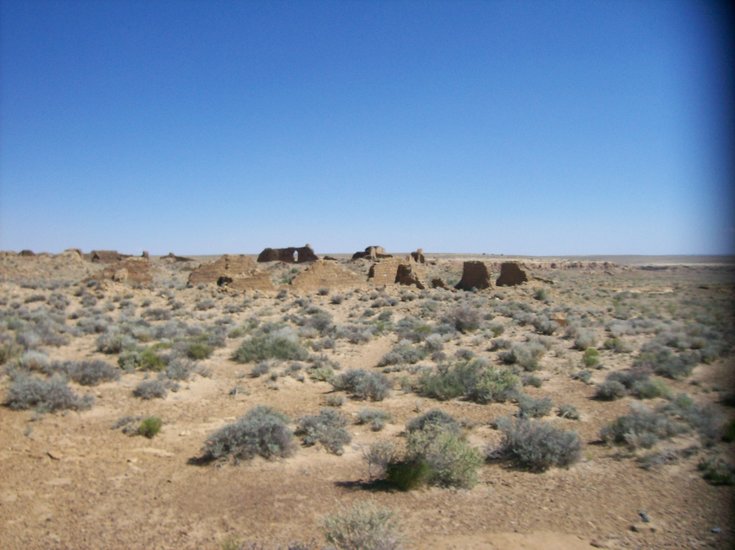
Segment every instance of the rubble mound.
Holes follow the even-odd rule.
[[[95,266],[84,260],[77,250],[67,250],[61,253],[53,255],[44,253],[31,255],[22,255],[12,252],[0,253],[0,280],[30,284],[51,280],[55,281],[78,282],[98,270],[100,266]]]
[[[256,263],[249,257],[242,255],[224,255],[213,262],[202,264],[191,272],[188,279],[188,285],[193,286],[199,284],[207,284],[216,283],[222,277],[233,279],[251,276],[258,271]]]
[[[153,280],[151,269],[151,265],[148,259],[144,258],[128,258],[123,260],[109,265],[91,277],[90,278],[98,281],[107,280],[135,285],[147,286],[152,284]]]
[[[119,253],[114,250],[92,250],[89,255],[89,260],[94,263],[103,263],[112,264],[121,261],[130,256]]]
[[[357,287],[364,285],[364,281],[360,276],[346,268],[332,261],[318,260],[309,267],[301,272],[292,280],[291,285],[296,288],[305,290],[308,289]]]
[[[520,268],[519,264],[515,262],[505,262],[501,264],[501,271],[496,283],[497,286],[514,286],[522,284],[528,281],[528,278],[526,272]]]
[[[475,289],[480,290],[490,288],[491,286],[490,274],[486,264],[481,261],[464,261],[463,268],[462,278],[455,288],[461,290],[470,290]]]
[[[191,258],[179,256],[175,255],[173,252],[169,252],[167,255],[162,257],[161,260],[169,262],[190,262],[194,260]]]
[[[431,279],[431,287],[434,288],[448,289],[449,288],[445,282],[440,278],[436,277]]]
[[[266,248],[258,255],[257,262],[266,262],[279,261],[287,263],[299,263],[312,262],[318,260],[318,258],[309,244],[299,248],[294,247],[282,248]]]

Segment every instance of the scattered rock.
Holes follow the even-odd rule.
[[[318,260],[318,258],[309,244],[303,247],[297,248],[293,247],[283,248],[267,248],[262,251],[257,258],[257,262],[263,262],[280,261],[286,263],[299,263],[312,262]]]
[[[485,263],[481,261],[464,261],[463,268],[462,278],[455,288],[461,290],[470,290],[475,289],[480,290],[490,288],[491,286],[490,274]]]

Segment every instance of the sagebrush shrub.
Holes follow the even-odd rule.
[[[539,367],[539,361],[546,351],[546,348],[540,342],[529,342],[525,343],[520,343],[512,344],[510,350],[499,353],[500,359],[507,364],[517,364],[529,371],[537,370]]]
[[[581,442],[576,432],[561,429],[541,420],[530,420],[523,418],[515,420],[504,419],[497,423],[503,434],[503,440],[499,449],[490,449],[489,458],[495,458],[499,457],[508,458],[521,467],[533,471],[539,472],[544,471],[553,466],[558,467],[563,467],[571,465],[581,457]]]
[[[85,410],[91,407],[94,399],[90,396],[80,397],[69,388],[65,379],[55,376],[47,380],[26,376],[19,376],[13,380],[8,390],[5,405],[14,410],[23,410],[33,408],[43,412],[51,412],[59,410]]]
[[[143,380],[133,389],[133,396],[146,400],[157,398],[163,398],[168,394],[168,389],[162,381],[158,380]]]
[[[451,415],[439,409],[432,409],[409,421],[407,425],[407,431],[410,432],[425,430],[430,426],[438,426],[442,428],[456,433],[460,432],[461,427],[458,421],[454,419]]]
[[[343,451],[343,447],[351,441],[351,434],[344,428],[347,424],[347,419],[338,411],[334,409],[322,409],[318,415],[309,415],[301,417],[298,422],[295,434],[302,437],[303,445],[310,446],[319,443],[334,454],[341,455]]]
[[[259,455],[265,458],[288,457],[294,452],[293,434],[287,424],[288,420],[286,416],[266,406],[256,406],[245,415],[233,423],[227,425],[210,436],[205,443],[203,450],[204,458],[210,460],[222,459],[228,457],[233,457],[236,461],[242,459],[247,460]]]
[[[661,439],[667,439],[680,433],[688,431],[688,427],[682,423],[671,419],[665,414],[652,411],[642,406],[635,406],[630,414],[621,416],[603,428],[600,433],[601,438],[609,444],[626,445],[632,449],[643,448],[650,448]]]
[[[104,361],[98,360],[92,360],[90,361],[68,361],[61,364],[59,370],[67,375],[72,380],[80,385],[89,386],[95,386],[103,382],[114,381],[120,379],[120,369]]]
[[[419,394],[443,400],[463,396],[470,400],[478,403],[503,402],[513,396],[520,386],[520,379],[509,370],[492,368],[483,358],[474,358],[459,362],[450,367],[442,366],[433,371],[422,374],[419,378],[416,390]]]
[[[393,512],[385,508],[381,508],[370,502],[358,502],[349,509],[341,513],[327,516],[324,521],[323,527],[326,540],[338,550],[395,550],[400,548],[400,540],[397,523]]]
[[[517,398],[519,409],[519,416],[527,418],[539,418],[548,415],[551,411],[553,404],[551,399],[547,397],[537,399],[525,394],[519,394]]]
[[[360,399],[367,399],[375,401],[380,401],[387,397],[390,391],[390,382],[384,374],[377,372],[368,371],[364,369],[351,369],[334,378],[331,383],[335,389],[345,391]]]
[[[477,470],[482,463],[482,459],[479,452],[470,445],[461,434],[440,424],[428,423],[422,429],[409,432],[407,443],[407,457],[409,462],[424,463],[429,467],[427,482],[433,485],[467,488],[474,486],[477,481]]]
[[[428,351],[425,347],[423,348],[414,346],[409,341],[405,340],[398,343],[392,350],[382,357],[378,365],[379,366],[406,364],[414,364],[427,356]]]
[[[281,331],[272,333],[254,336],[242,343],[238,349],[234,353],[232,358],[237,362],[242,363],[271,359],[290,360],[304,360],[308,358],[308,352],[299,342],[297,337],[292,331]]]
[[[358,413],[357,420],[357,424],[369,424],[372,431],[379,431],[383,429],[386,423],[391,417],[388,412],[377,409],[362,408]]]

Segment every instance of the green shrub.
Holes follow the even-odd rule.
[[[325,537],[328,543],[338,550],[397,550],[400,546],[400,539],[394,513],[388,509],[381,508],[370,502],[358,502],[349,509],[339,514],[327,516],[324,521],[323,527]]]
[[[409,460],[394,460],[387,464],[385,469],[386,481],[393,486],[402,491],[407,491],[415,489],[427,484],[432,475],[432,471],[430,466],[425,460],[419,459],[411,459]]]
[[[126,370],[161,371],[166,367],[167,361],[163,357],[158,355],[152,347],[148,347],[143,349],[124,351],[118,359],[118,364],[121,369]]]
[[[142,420],[138,428],[138,434],[150,439],[151,439],[158,434],[163,424],[162,420],[156,416],[150,416]]]
[[[291,360],[304,360],[308,358],[308,352],[299,342],[297,338],[292,332],[286,331],[278,331],[277,332],[254,336],[242,343],[232,356],[233,360],[240,363],[259,361],[270,359]]]
[[[195,360],[203,360],[208,358],[212,355],[213,351],[213,347],[207,343],[201,342],[193,342],[188,344],[185,351],[186,356],[190,359]]]
[[[515,394],[520,385],[520,381],[518,377],[508,370],[491,368],[485,359],[474,358],[469,360],[461,361],[451,367],[439,367],[434,371],[425,373],[418,379],[417,390],[419,394],[443,400],[463,396],[472,401],[480,403],[503,402]]]
[[[59,410],[85,410],[91,407],[94,399],[90,396],[80,397],[71,390],[64,379],[56,376],[46,380],[25,376],[18,376],[12,382],[8,390],[5,405],[14,410],[23,410],[33,408],[42,412],[51,412]]]
[[[705,458],[698,464],[698,468],[704,479],[713,485],[731,485],[735,484],[735,468],[720,457]]]
[[[424,462],[429,466],[429,472],[428,483],[439,486],[469,488],[475,485],[477,481],[477,470],[482,463],[482,459],[479,452],[468,444],[466,440],[459,433],[436,424],[427,424],[424,429],[410,432],[408,436],[408,458],[413,461]]]
[[[599,365],[599,353],[597,349],[593,348],[587,348],[583,355],[583,362],[586,367],[589,368]]]
[[[563,430],[543,421],[522,418],[516,420],[504,419],[497,424],[503,432],[503,440],[499,449],[492,449],[489,453],[489,458],[508,458],[521,467],[533,471],[539,472],[544,471],[553,466],[558,467],[563,467],[571,465],[581,457],[581,442],[576,432]]]
[[[346,391],[356,398],[377,401],[382,401],[390,393],[390,382],[384,374],[377,372],[373,372],[362,369],[351,369],[334,378],[331,383],[336,390]]]
[[[351,436],[345,428],[347,421],[343,415],[334,409],[322,409],[318,415],[310,415],[304,416],[299,419],[295,434],[301,436],[304,445],[311,446],[320,443],[330,452],[337,455],[341,455],[343,451],[343,447],[351,441]]]
[[[287,424],[287,418],[282,414],[266,406],[257,406],[235,422],[225,426],[210,436],[205,443],[203,450],[203,458],[210,460],[221,459],[232,456],[235,461],[242,460],[247,460],[259,455],[265,458],[288,457],[294,452],[293,435]]]
[[[654,379],[643,379],[635,382],[631,389],[633,395],[640,399],[650,399],[659,397],[670,398],[672,394],[671,390],[663,381]]]
[[[735,441],[735,419],[732,419],[726,424],[724,428],[722,437],[722,441],[729,443]]]

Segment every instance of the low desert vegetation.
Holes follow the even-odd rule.
[[[552,467],[566,467],[578,461],[581,456],[581,442],[576,432],[559,428],[545,421],[522,418],[516,420],[507,418],[503,418],[497,422],[498,427],[503,433],[503,440],[500,447],[488,449],[488,456],[491,460],[502,459],[507,459],[519,467],[535,472],[542,472]]]
[[[339,550],[398,550],[401,546],[401,538],[397,519],[394,513],[389,509],[380,507],[368,500],[367,502],[359,502],[343,512],[328,516],[324,519],[323,528],[325,539],[333,547]]]
[[[267,459],[284,458],[292,455],[295,449],[292,430],[288,426],[288,418],[284,415],[267,406],[257,406],[235,422],[225,426],[210,436],[206,441],[203,448],[202,458],[206,461],[219,460],[230,458],[235,461],[248,460],[256,456],[260,456]]]

